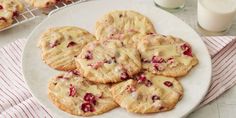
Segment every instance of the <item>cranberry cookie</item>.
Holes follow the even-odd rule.
[[[124,44],[128,44],[129,46],[134,44],[135,40],[137,40],[139,35],[150,34],[152,34],[156,32],[153,26],[153,25],[149,19],[141,14],[134,11],[123,10],[118,11],[117,9],[117,11],[113,11],[105,15],[99,20],[97,21],[96,26],[96,38],[101,40],[112,39],[124,40]]]
[[[55,77],[49,81],[48,94],[50,100],[60,109],[64,111],[74,115],[85,116],[89,116],[101,114],[113,109],[117,107],[118,105],[113,101],[111,93],[109,91],[110,88],[109,85],[101,84],[95,84],[91,82],[87,81],[82,77],[79,75],[78,71],[72,71],[60,75]]]
[[[0,29],[6,28],[6,27],[10,26],[13,22],[13,18],[23,11],[24,9],[23,4],[21,3],[17,0],[0,0]]]
[[[182,97],[183,93],[183,89],[181,85],[178,81],[173,78],[161,76],[156,75],[149,72],[145,72],[139,74],[135,77],[129,80],[113,85],[111,89],[112,95],[115,101],[123,108],[130,112],[145,114],[148,113],[161,112],[170,110],[174,108],[178,102]]]
[[[91,43],[90,43],[84,47],[80,55],[76,58],[76,62],[78,69],[80,69],[82,75],[86,77],[88,80],[99,83],[114,83],[122,81],[127,79],[140,71],[141,67],[141,64],[140,55],[137,50],[138,49],[127,47],[125,46],[122,41],[118,40],[106,40],[104,41],[95,41]]]
[[[57,3],[64,1],[65,2],[69,2],[73,0],[25,0],[28,4],[34,7],[39,8],[48,8],[53,6]]]
[[[195,55],[193,54],[191,46],[186,42],[179,38],[173,37],[174,36],[154,35],[147,35],[142,38],[137,45],[139,52],[141,53],[142,63],[143,68],[146,69],[151,72],[156,74],[161,75],[173,77],[178,77],[186,75],[191,69],[194,66],[198,63],[198,61]]]
[[[43,33],[38,44],[42,51],[42,57],[43,61],[51,67],[55,69],[65,71],[72,70],[76,69],[75,60],[74,60],[77,55],[79,55],[83,47],[88,43],[92,41],[96,40],[94,36],[88,32],[83,29],[76,27],[69,26],[65,26],[63,27],[57,27],[48,29],[47,31]]]

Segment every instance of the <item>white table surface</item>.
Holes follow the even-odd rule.
[[[204,107],[190,114],[187,118],[236,118],[236,86],[226,92],[221,96],[217,99]],[[14,41],[15,40],[23,38],[26,38],[28,35],[34,28],[36,26],[46,17],[42,16],[32,21],[25,23],[21,25],[2,32],[0,32],[0,47],[2,47],[7,44]],[[178,12],[172,13],[175,15],[186,22],[187,23],[192,27],[197,30],[196,20],[197,14],[196,16],[197,4],[197,0],[187,0],[186,7],[182,10]],[[233,24],[233,25],[229,31],[226,35],[236,36],[236,18]],[[142,4],[154,5],[152,0],[136,0]],[[205,36],[208,34],[201,34],[199,35]]]

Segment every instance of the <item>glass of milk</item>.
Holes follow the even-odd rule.
[[[236,14],[236,0],[198,0],[198,12],[197,10],[198,16],[198,26],[203,29],[212,32],[226,32],[230,27],[233,22],[234,18]]]
[[[158,6],[160,7],[168,10],[168,9],[172,10],[173,9],[179,9],[183,8],[185,4],[185,0],[154,0],[154,3]]]

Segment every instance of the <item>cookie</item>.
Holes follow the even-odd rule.
[[[97,39],[102,40],[112,39],[125,40],[124,43],[124,44],[131,45],[138,39],[139,35],[150,34],[152,34],[156,32],[153,26],[153,25],[149,19],[141,14],[134,11],[128,10],[119,10],[121,11],[116,10],[118,11],[113,11],[105,15],[99,20],[96,23],[96,32],[95,34]]]
[[[55,69],[65,71],[72,70],[76,69],[75,61],[75,57],[79,55],[83,47],[88,43],[94,40],[96,40],[94,36],[88,32],[83,29],[76,27],[69,26],[65,26],[63,27],[59,27],[51,28],[44,32],[40,38],[38,45],[41,49],[43,53],[41,53],[43,61],[51,67]]]
[[[111,93],[109,91],[110,88],[109,85],[101,84],[97,84],[87,81],[82,77],[79,75],[78,71],[70,71],[72,72],[67,72],[58,76],[55,77],[49,81],[48,94],[49,99],[60,109],[66,112],[74,115],[85,116],[89,116],[101,114],[113,109],[117,107],[119,105],[113,101]]]
[[[141,64],[140,55],[137,50],[137,49],[124,46],[122,41],[118,40],[107,40],[105,41],[95,41],[91,43],[90,43],[84,47],[81,53],[76,59],[77,68],[82,72],[80,73],[88,79],[88,80],[99,83],[114,83],[119,82],[123,80],[125,80],[129,77],[139,72],[141,68]]]
[[[19,13],[21,13],[24,9],[23,4],[21,3],[17,0],[0,0],[0,29],[6,28],[6,27],[10,26],[13,22],[13,18],[19,15]]]
[[[140,53],[141,53],[142,63],[142,67],[147,70],[153,73],[160,75],[168,76],[173,77],[178,77],[186,75],[191,69],[193,66],[197,65],[198,61],[196,57],[193,53],[190,44],[177,37],[160,35],[148,35],[143,37],[137,45],[139,45],[137,47]]]
[[[25,0],[25,2],[34,7],[39,8],[48,8],[53,6],[58,3],[63,1],[66,2],[70,2],[73,0]]]
[[[125,109],[129,112],[145,114],[150,113],[161,112],[170,110],[174,108],[183,95],[183,89],[181,85],[178,81],[173,78],[169,77],[161,76],[156,75],[149,72],[145,72],[137,75],[136,77],[120,83],[113,85],[111,89],[112,95],[114,99],[120,106],[121,107]]]

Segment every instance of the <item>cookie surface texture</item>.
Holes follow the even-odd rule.
[[[51,67],[55,69],[65,71],[72,70],[76,69],[75,61],[75,57],[79,55],[83,47],[88,43],[94,40],[96,40],[94,36],[87,31],[77,27],[66,26],[62,27],[57,27],[48,29],[47,31],[42,34],[38,43],[38,47],[40,47],[42,52],[41,54],[43,61]]]
[[[21,13],[24,9],[24,7],[22,3],[21,3],[17,0],[0,0],[0,29],[6,28],[6,27],[10,26],[13,22],[13,18],[19,15],[19,13]]]
[[[145,16],[139,13],[134,11],[125,10],[121,11],[123,10],[118,11],[117,9],[117,11],[113,11],[105,15],[100,19],[96,22],[96,32],[95,34],[97,39],[102,40],[112,39],[125,40],[124,43],[128,45],[134,44],[133,43],[137,40],[138,40],[139,35],[150,34],[154,33],[156,32],[150,20]]]
[[[175,107],[179,100],[181,100],[183,93],[183,89],[181,85],[178,81],[173,78],[161,76],[156,75],[149,72],[145,72],[140,74],[135,78],[113,85],[111,89],[112,94],[115,101],[123,108],[130,112],[143,114],[150,113],[154,113],[166,111],[173,109]]]
[[[109,91],[110,87],[108,85],[100,84],[95,84],[85,80],[84,78],[78,75],[78,73],[73,71],[74,72],[69,72],[62,74],[59,75],[53,78],[49,81],[48,94],[49,99],[60,109],[66,112],[74,115],[85,116],[91,116],[101,114],[113,109],[117,107],[118,106],[113,100],[110,92]]]
[[[141,54],[143,68],[146,69],[151,72],[156,74],[161,75],[173,77],[178,77],[186,75],[192,68],[194,66],[198,63],[198,60],[195,55],[194,55],[191,47],[190,44],[182,40],[182,39],[171,36],[157,35],[147,35],[142,38],[138,44],[138,49]]]
[[[90,43],[84,48],[83,49],[80,55],[76,58],[76,62],[78,69],[80,69],[82,75],[84,76],[91,81],[101,83],[114,83],[119,82],[125,80],[129,77],[139,72],[141,68],[141,64],[140,55],[137,50],[137,49],[125,46],[122,41],[116,40],[108,40],[104,41],[95,41],[91,43]]]

